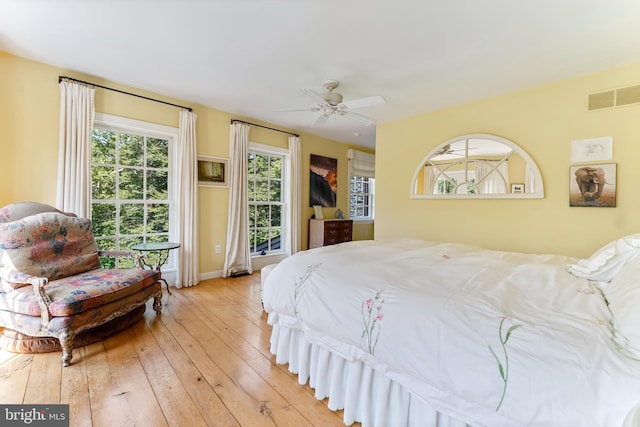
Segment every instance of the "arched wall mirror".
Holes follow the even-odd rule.
[[[544,194],[542,178],[539,169],[531,157],[515,143],[504,138],[487,134],[471,134],[454,138],[443,143],[426,155],[417,167],[412,181],[411,198],[543,198]]]

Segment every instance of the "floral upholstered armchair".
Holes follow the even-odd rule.
[[[0,325],[5,328],[4,333],[14,331],[29,337],[52,337],[58,340],[62,351],[62,364],[67,367],[71,362],[75,337],[110,324],[117,324],[117,320],[131,314],[134,310],[142,316],[147,301],[154,298],[153,307],[158,315],[161,311],[161,295],[160,272],[138,268],[118,269],[101,268],[99,256],[138,256],[131,253],[98,251],[92,231],[90,220],[60,211],[50,206],[32,202],[22,202],[0,208]]]

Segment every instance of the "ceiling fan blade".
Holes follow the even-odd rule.
[[[375,119],[372,118],[349,110],[347,110],[342,113],[341,114],[346,116],[367,126],[368,126],[372,125],[376,123]]]
[[[316,102],[316,104],[322,108],[331,108],[331,105],[327,103],[321,95],[314,91],[309,89],[301,88],[300,90]]]
[[[306,111],[310,111],[314,112],[323,110],[319,107],[308,107],[306,108],[298,108],[284,109],[272,110],[275,112],[295,112]]]
[[[323,126],[331,115],[327,114],[321,114],[315,121],[312,126],[313,127],[319,127]]]
[[[348,101],[341,103],[350,109],[354,109],[378,105],[385,104],[386,102],[382,96],[377,95]]]

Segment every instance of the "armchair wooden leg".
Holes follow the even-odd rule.
[[[153,308],[158,316],[161,314],[162,306],[161,300],[162,296],[162,291],[161,291],[154,295]]]
[[[62,357],[61,355],[62,366],[65,367],[70,366],[72,358],[73,342],[73,335],[64,334],[59,337],[59,339],[62,349]]]

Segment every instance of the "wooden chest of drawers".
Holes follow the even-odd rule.
[[[317,247],[326,246],[339,243],[347,242],[352,240],[352,229],[353,221],[346,219],[311,219],[309,226],[309,249]]]

